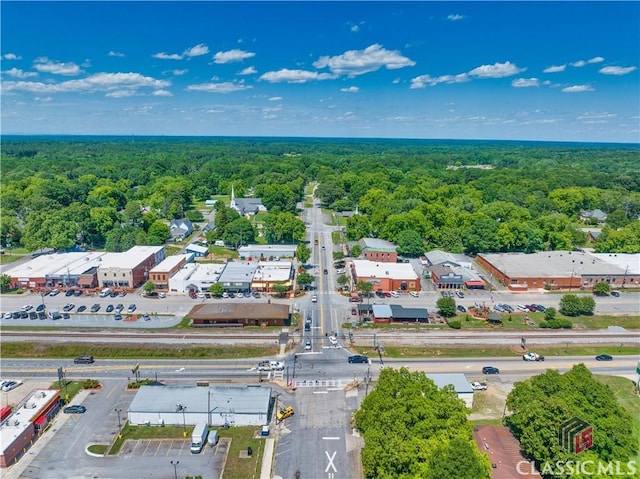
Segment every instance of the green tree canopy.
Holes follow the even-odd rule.
[[[456,303],[454,298],[448,297],[442,297],[437,300],[436,304],[441,314],[445,317],[452,317],[456,315]]]

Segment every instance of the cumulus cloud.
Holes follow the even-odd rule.
[[[255,52],[250,52],[238,49],[234,49],[226,51],[220,51],[216,53],[213,57],[214,62],[218,64],[223,64],[242,61],[245,59],[250,58],[255,56]]]
[[[573,62],[572,61],[571,66],[581,68],[579,67],[584,67],[587,63],[587,62],[583,60],[578,60],[580,61]]]
[[[555,65],[548,67],[543,70],[544,73],[552,73],[561,72],[565,71],[566,67],[566,63],[562,65]]]
[[[79,66],[73,62],[58,62],[50,60],[46,57],[39,57],[34,60],[34,68],[40,72],[66,76],[72,76],[80,74],[82,72]]]
[[[219,83],[209,83],[195,84],[187,86],[186,91],[194,91],[210,93],[218,93],[225,94],[237,91],[245,90],[253,88],[251,86],[245,85],[241,83],[235,82],[223,82]]]
[[[107,55],[111,57],[125,57],[125,54],[120,52],[113,51],[109,51]]]
[[[463,15],[457,14],[449,14],[446,18],[450,21],[456,21],[461,20],[465,17]]]
[[[515,75],[526,70],[526,68],[518,68],[517,65],[508,61],[504,63],[496,63],[492,65],[482,65],[468,72],[469,76],[474,76],[480,78],[501,78]]]
[[[604,58],[599,56],[595,57],[594,57],[586,61],[590,64],[599,63],[600,63],[604,61]]]
[[[535,87],[539,86],[539,82],[537,78],[532,78],[524,79],[526,78],[521,78],[519,79],[514,79],[512,82],[512,86],[518,88],[531,87]]]
[[[7,53],[3,55],[2,58],[6,60],[20,60],[21,58],[21,57],[13,53]]]
[[[248,75],[257,73],[257,70],[252,66],[250,66],[238,72],[238,75]]]
[[[311,71],[299,70],[282,69],[280,70],[267,72],[260,76],[259,79],[274,83],[279,83],[283,82],[290,83],[305,83],[311,81],[332,79],[336,76],[326,73],[320,73]]]
[[[190,58],[207,54],[209,53],[209,47],[205,44],[200,44],[184,50],[181,54],[175,53],[170,54],[163,52],[156,53],[151,56],[154,58],[165,60],[180,60],[186,58]]]
[[[4,74],[15,78],[25,79],[24,78],[34,77],[38,75],[36,72],[26,72],[20,69],[14,67],[9,70],[3,71]]]
[[[607,75],[615,75],[619,76],[628,74],[636,70],[638,68],[635,66],[626,67],[610,66],[600,68],[599,73]]]
[[[131,73],[100,73],[81,79],[70,80],[58,83],[28,82],[30,81],[6,81],[2,83],[2,91],[6,92],[13,91],[21,91],[39,94],[74,93],[90,93],[103,91],[108,92],[114,92],[120,90],[136,90],[144,88],[162,89],[171,85],[170,82],[153,78],[130,72]]]
[[[283,97],[279,96],[274,96],[276,97],[272,97],[268,98],[268,101],[279,101],[283,100]]]
[[[572,93],[577,93],[590,91],[594,91],[594,89],[589,85],[573,85],[571,86],[562,88],[561,92]]]
[[[352,93],[357,93],[360,91],[358,87],[354,86],[350,86],[350,87],[340,89],[341,92]]]
[[[415,65],[415,62],[406,57],[402,56],[399,51],[386,50],[382,45],[377,44],[373,44],[363,50],[351,50],[336,56],[323,56],[313,63],[313,66],[319,69],[327,67],[336,75],[345,75],[352,77],[374,71],[384,67],[391,70]]]
[[[467,82],[471,80],[466,73],[455,75],[444,75],[436,77],[432,77],[429,75],[423,75],[416,77],[411,80],[411,84],[410,89],[416,89],[423,88],[426,86],[434,86],[441,83],[449,84],[458,83],[462,83]]]

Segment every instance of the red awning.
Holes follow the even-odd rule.
[[[48,421],[48,418],[45,416],[41,416],[35,421],[35,425],[38,426],[40,426],[44,424]]]
[[[485,283],[483,281],[477,280],[470,280],[465,283],[465,284],[471,286],[483,286]]]

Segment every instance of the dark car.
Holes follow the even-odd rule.
[[[466,308],[464,306],[460,305],[458,305],[456,309],[460,312],[462,313],[466,313]]]
[[[100,307],[100,305],[96,303],[96,304],[93,305],[90,310],[93,313],[99,311]]]
[[[114,306],[112,304],[108,304],[106,308],[106,312],[108,312],[108,313],[113,311],[114,310]]]
[[[120,312],[124,309],[124,305],[120,303],[116,305],[115,310],[119,312]]]
[[[36,312],[40,312],[44,311],[45,307],[45,305],[43,304],[41,304],[36,307]]]
[[[379,290],[375,292],[375,295],[380,298],[385,298],[385,296],[383,292]]]
[[[65,296],[69,297],[73,295],[74,294],[73,290],[68,290],[65,292]]]
[[[252,294],[253,297],[257,299],[258,298],[260,298],[260,293],[256,291],[255,290]]]
[[[305,323],[304,328],[305,331],[311,331],[311,324],[309,323]]]
[[[34,311],[30,311],[29,313],[29,317],[32,321],[33,320],[37,319],[38,314]]]
[[[618,297],[620,296],[620,293],[617,291],[611,291],[611,296]]]
[[[546,307],[540,304],[536,304],[533,306],[535,306],[538,312],[546,312]]]
[[[114,316],[114,320],[117,320],[118,321],[123,319],[122,315],[118,312],[116,312]]]
[[[486,366],[482,368],[482,373],[485,374],[499,374],[499,369],[495,367],[490,366]]]
[[[82,312],[86,310],[86,306],[82,305],[78,307],[77,310],[78,313]]]
[[[362,355],[353,355],[348,357],[348,363],[368,363],[370,359],[366,356]]]
[[[46,313],[43,311],[41,311],[36,314],[38,314],[38,318],[41,320],[47,319],[46,318]]]
[[[65,407],[63,410],[64,413],[71,414],[80,414],[86,412],[86,407],[85,407],[81,405],[70,405],[72,406]]]
[[[70,314],[67,312],[63,312],[62,317],[64,319],[70,319]]]
[[[74,360],[74,364],[90,364],[94,363],[94,357],[91,355],[83,355],[85,356],[80,356],[75,358]]]
[[[63,311],[68,312],[75,308],[75,304],[73,303],[69,303],[64,306]]]
[[[83,295],[83,291],[81,290],[75,290],[74,292],[74,296],[77,297],[79,297]]]
[[[606,354],[602,354],[597,356],[594,358],[598,361],[612,361],[613,359],[614,358],[610,355]]]
[[[326,269],[324,269],[323,272],[326,276],[328,274],[328,270]]]

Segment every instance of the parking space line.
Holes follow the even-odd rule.
[[[146,442],[146,446],[143,451],[142,456],[146,456],[147,451],[151,443],[151,441],[149,440],[143,442]]]
[[[158,452],[159,452],[162,441],[154,441],[157,443],[156,448],[156,449],[153,454],[154,457],[157,456]]]

